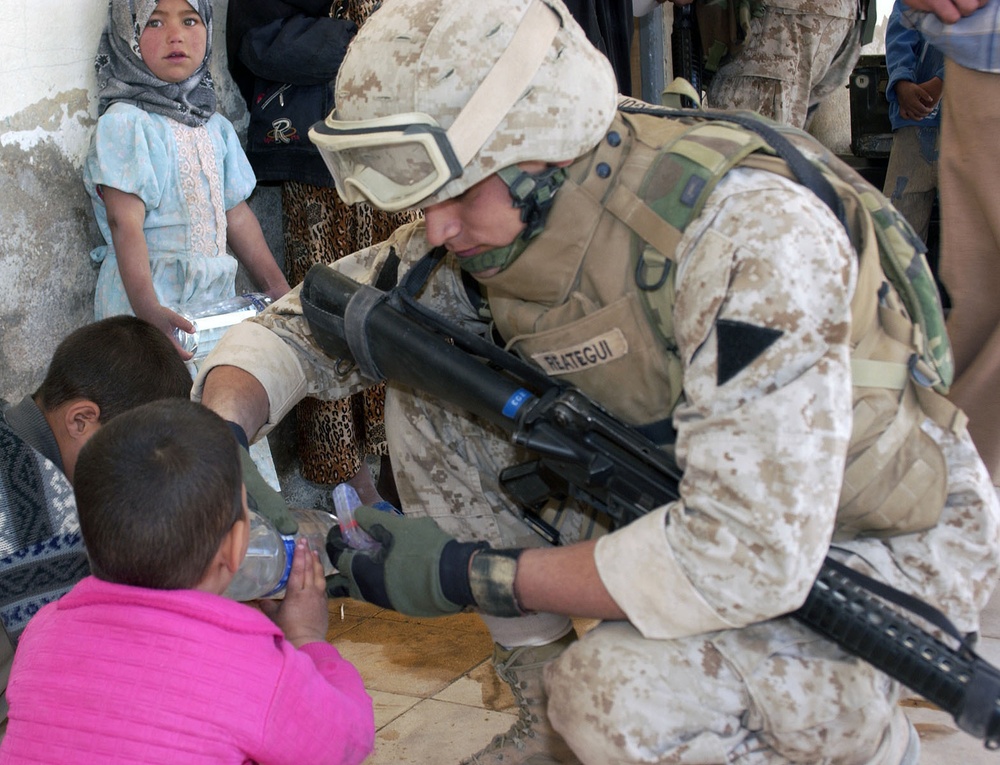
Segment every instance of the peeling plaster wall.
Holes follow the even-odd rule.
[[[0,24],[4,54],[0,59],[0,224],[0,398],[15,401],[35,388],[42,379],[53,349],[68,332],[92,320],[92,303],[97,271],[89,259],[89,251],[102,241],[80,176],[96,114],[96,80],[92,65],[107,12],[107,0],[4,0]],[[245,130],[246,110],[224,66],[225,0],[214,0],[213,72],[219,97],[219,110]],[[278,194],[276,188],[261,188],[250,199],[277,257],[282,260]]]

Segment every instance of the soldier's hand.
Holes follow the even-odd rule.
[[[327,594],[331,597],[348,596],[413,616],[433,617],[456,613],[474,602],[463,594],[462,579],[468,589],[468,562],[471,554],[486,543],[459,543],[443,531],[429,518],[411,518],[386,513],[367,506],[361,506],[355,509],[355,521],[381,546],[372,550],[358,550],[350,547],[337,526],[332,529],[327,540],[327,549],[331,562],[339,572],[327,578]]]
[[[514,595],[514,579],[520,550],[492,550],[487,543],[461,543],[442,531],[432,519],[398,516],[362,506],[355,509],[355,520],[379,545],[378,549],[360,550],[349,547],[338,528],[332,529],[327,540],[327,552],[338,573],[327,578],[327,594],[331,597],[349,596],[414,616],[439,616],[456,613],[468,606],[498,616],[510,617],[523,615]]]

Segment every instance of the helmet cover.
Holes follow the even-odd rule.
[[[336,118],[342,120],[372,120],[410,112],[429,114],[444,130],[450,127],[508,45],[531,4],[541,1],[560,17],[561,24],[548,51],[526,90],[507,112],[479,150],[464,167],[463,174],[418,204],[422,207],[452,198],[499,170],[519,162],[537,160],[553,163],[576,159],[599,143],[615,115],[618,87],[609,61],[588,40],[561,0],[477,0],[460,4],[450,0],[388,0],[366,20],[349,47],[336,79]]]

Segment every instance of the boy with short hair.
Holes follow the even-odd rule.
[[[249,526],[239,447],[226,422],[205,407],[183,399],[154,402],[125,413],[96,434],[80,453],[75,487],[80,522],[93,573],[60,600],[43,608],[25,630],[10,678],[10,729],[0,748],[0,763],[30,760],[39,763],[89,762],[314,764],[355,765],[371,753],[374,737],[373,707],[358,673],[325,639],[329,619],[323,570],[316,552],[299,539],[284,601],[264,603],[264,613],[223,597],[247,550]]]
[[[7,705],[3,693],[17,639],[30,618],[45,604],[58,598],[89,572],[81,538],[72,487],[77,457],[83,444],[104,424],[133,407],[162,398],[188,396],[192,384],[189,371],[166,336],[150,324],[133,316],[115,316],[78,328],[59,343],[40,388],[0,414],[0,622],[6,635],[0,635],[0,714],[5,724]]]

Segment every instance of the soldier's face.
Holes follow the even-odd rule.
[[[442,246],[460,258],[467,258],[485,251],[510,245],[526,226],[520,219],[520,211],[513,206],[508,186],[497,176],[491,175],[459,196],[425,208],[424,214],[428,243],[435,247]],[[538,172],[545,168],[545,162],[526,162],[518,164],[520,168],[531,173]],[[479,278],[484,278],[494,275],[500,268],[492,268],[473,275]]]

